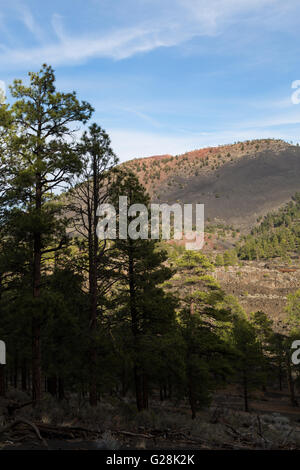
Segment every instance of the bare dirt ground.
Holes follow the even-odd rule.
[[[118,406],[103,402],[97,408],[92,410],[85,403],[80,410],[65,404],[60,418],[47,409],[50,403],[45,404],[44,410],[38,410],[24,409],[13,418],[9,418],[5,425],[19,419],[20,423],[4,432],[0,431],[0,450],[106,450],[129,449],[222,449],[234,450],[247,449],[268,449],[273,450],[300,449],[300,408],[290,406],[288,391],[270,390],[252,393],[249,403],[251,412],[243,412],[243,396],[238,388],[233,386],[216,394],[210,407],[201,411],[195,420],[191,419],[188,404],[182,402],[178,403],[152,401],[150,410],[139,414],[135,412],[134,401],[128,400]]]

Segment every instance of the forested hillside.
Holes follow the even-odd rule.
[[[277,212],[267,214],[262,221],[259,218],[260,225],[254,228],[248,236],[244,237],[242,242],[238,249],[239,258],[248,260],[259,259],[268,259],[278,257],[288,260],[292,258],[298,258],[300,254],[300,193],[296,193],[291,201]]]

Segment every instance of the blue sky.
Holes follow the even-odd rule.
[[[65,90],[76,90],[80,98],[90,101],[96,110],[94,119],[111,134],[113,148],[122,160],[136,157],[167,153],[176,154],[210,145],[216,145],[254,138],[274,137],[296,142],[300,140],[300,105],[292,104],[292,82],[300,78],[300,39],[299,26],[300,0],[59,0],[27,0],[0,0],[0,86],[7,85],[15,78],[26,78],[26,72],[37,70],[44,61],[55,68],[58,88]]]

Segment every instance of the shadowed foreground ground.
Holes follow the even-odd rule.
[[[85,414],[81,414],[79,423],[78,418],[58,424],[56,417],[50,424],[43,411],[39,421],[32,415],[32,411],[23,409],[21,415],[27,420],[34,423],[39,430],[41,438],[25,423],[21,423],[6,433],[0,434],[0,445],[2,450],[87,450],[148,449],[264,449],[300,449],[300,408],[290,406],[288,391],[257,392],[250,401],[251,413],[246,413],[242,410],[243,400],[239,390],[230,389],[215,396],[214,402],[210,408],[202,411],[195,420],[191,420],[188,406],[180,404],[174,409],[174,403],[164,402],[154,402],[152,411],[136,414],[131,403],[112,408],[110,404],[101,404],[95,411],[85,406]]]

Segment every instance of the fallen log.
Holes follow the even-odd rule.
[[[38,438],[45,446],[46,447],[48,447],[48,445],[41,435],[37,425],[25,419],[20,418],[16,420],[1,428],[0,429],[0,434],[6,433],[17,426],[21,424],[26,425],[33,429]]]
[[[80,437],[88,438],[89,437],[98,437],[103,434],[103,430],[97,430],[85,428],[77,426],[72,427],[66,426],[61,426],[51,425],[43,423],[35,423],[40,431],[44,436],[53,437],[70,438],[72,439]]]

